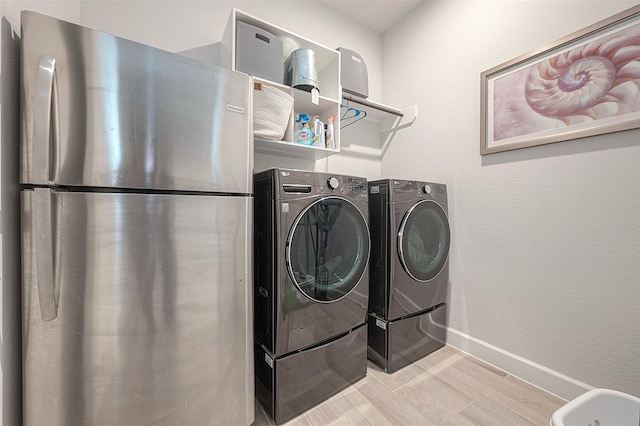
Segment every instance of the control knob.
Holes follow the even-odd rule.
[[[432,193],[432,189],[431,185],[427,184],[425,184],[421,189],[424,194],[430,194]]]
[[[327,184],[330,189],[334,190],[338,188],[339,186],[339,181],[336,177],[332,177],[328,179]]]

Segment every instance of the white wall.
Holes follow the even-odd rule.
[[[568,399],[585,389],[581,382],[569,387],[552,383],[554,376],[571,381],[570,377],[594,387],[609,387],[640,396],[640,323],[639,308],[640,244],[640,130],[635,130],[484,156],[479,155],[480,115],[480,73],[638,4],[633,1],[437,1],[427,2],[383,36],[383,102],[401,105],[417,103],[420,113],[417,123],[400,133],[382,160],[382,175],[390,177],[403,177],[448,183],[453,244],[450,255],[450,341],[463,349],[515,369],[528,380],[551,389]]]

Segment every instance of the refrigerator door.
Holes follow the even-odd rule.
[[[252,108],[251,85],[249,76],[35,13],[22,11],[22,100],[23,104],[21,184],[104,187],[245,193],[252,193],[251,179],[253,167]]]
[[[38,188],[21,193],[23,228],[23,326],[24,424],[31,425],[114,424],[251,424],[254,419],[254,376],[252,339],[251,246],[252,197],[110,193],[62,192]],[[49,232],[40,232],[49,225]]]

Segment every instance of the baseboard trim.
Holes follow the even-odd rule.
[[[517,355],[449,327],[447,333],[447,344],[498,368],[529,383],[568,401],[573,399],[589,390],[593,389],[593,387]]]

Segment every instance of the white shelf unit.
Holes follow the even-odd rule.
[[[220,44],[220,65],[235,70],[236,58],[236,32],[237,22],[243,22],[265,30],[283,41],[283,64],[293,51],[302,48],[312,49],[315,53],[318,69],[320,96],[317,104],[313,104],[311,93],[262,79],[256,79],[264,84],[272,85],[284,90],[289,90],[294,98],[294,110],[283,141],[268,141],[255,139],[254,144],[256,152],[302,158],[316,159],[339,153],[340,149],[340,105],[342,93],[340,82],[340,54],[337,50],[329,48],[259,19],[233,7]],[[329,115],[334,118],[334,127],[335,149],[307,146],[293,143],[293,130],[295,118],[301,113],[307,113],[310,117],[319,116],[320,120],[327,124]]]

